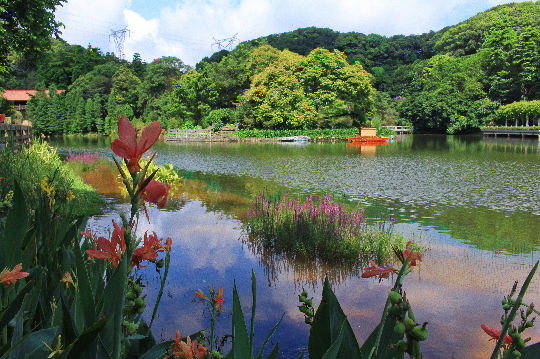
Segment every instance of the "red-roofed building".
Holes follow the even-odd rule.
[[[26,106],[27,102],[31,99],[31,96],[35,96],[38,90],[5,90],[3,96],[7,101],[13,101],[13,107],[12,105],[13,110],[21,111],[26,116]],[[45,90],[46,97],[49,97],[49,90]],[[60,93],[66,90],[57,90],[57,93]]]

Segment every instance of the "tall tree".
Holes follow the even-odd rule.
[[[31,60],[36,60],[50,46],[51,36],[58,36],[61,23],[54,20],[54,12],[55,8],[65,2],[64,0],[36,0],[32,1],[24,0],[4,0],[1,2],[0,21],[0,73],[4,73],[8,70],[7,61],[7,57],[12,51],[18,53]]]

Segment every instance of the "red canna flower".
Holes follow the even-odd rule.
[[[5,114],[0,114],[0,123],[4,122],[6,117]]]
[[[126,246],[124,236],[124,226],[120,227],[113,220],[113,224],[114,228],[110,241],[103,237],[99,237],[97,240],[97,245],[99,246],[100,250],[95,249],[86,251],[89,256],[89,261],[93,261],[95,259],[109,259],[109,265],[116,268],[121,260],[122,254],[126,251]]]
[[[489,340],[498,340],[500,336],[502,330],[498,330],[488,326],[483,323],[479,326],[492,338]],[[513,341],[511,337],[510,337],[507,333],[502,341],[506,344],[512,344]]]
[[[145,201],[151,203],[157,204],[158,208],[163,208],[166,203],[168,194],[169,186],[155,180],[151,180],[141,192],[141,198]],[[140,182],[144,184],[144,180]]]
[[[195,292],[195,295],[199,298],[200,298],[198,302],[202,302],[203,304],[207,301],[210,301],[210,299],[203,293],[201,289],[197,289],[199,290],[199,292]]]
[[[222,309],[222,305],[224,301],[222,297],[223,297],[223,287],[220,287],[219,291],[218,289],[218,293],[215,302],[216,307],[221,311]]]
[[[8,270],[6,266],[0,274],[0,283],[5,283],[8,288],[10,284],[15,284],[17,280],[28,276],[30,274],[26,272],[21,272],[22,266],[22,264],[17,264],[12,271]]]
[[[404,259],[408,258],[408,256],[412,253],[409,263],[410,266],[416,266],[416,261],[422,262],[421,254],[417,252],[413,252],[409,249],[408,248],[410,244],[413,241],[408,241],[406,245],[406,249],[403,253]]]
[[[193,358],[201,359],[206,355],[207,349],[203,345],[199,345],[196,340],[192,342],[189,336],[186,337],[186,342],[182,342],[182,337],[179,333],[179,329],[176,332],[176,338],[172,344],[174,348],[174,355],[179,358],[188,359],[195,359]]]
[[[141,261],[153,261],[158,257],[157,250],[163,251],[163,246],[157,236],[155,231],[149,238],[146,231],[145,233],[143,247],[139,247],[135,249],[134,253],[131,260],[131,264],[140,268],[144,268],[148,266],[148,264],[145,266],[141,265]]]
[[[388,278],[389,273],[392,272],[397,272],[398,270],[392,267],[380,267],[375,263],[373,261],[369,261],[369,263],[373,266],[364,268],[364,271],[361,276],[363,278],[367,278],[379,275],[379,282],[380,282],[382,278]]]
[[[143,153],[147,151],[157,141],[162,130],[161,124],[157,121],[150,124],[143,129],[140,139],[137,142],[137,132],[124,114],[119,120],[118,129],[119,139],[113,141],[111,148],[115,154],[127,160],[128,160],[127,166],[130,173],[138,173],[141,169],[139,161]]]

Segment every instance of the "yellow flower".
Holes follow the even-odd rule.
[[[67,198],[66,198],[68,202],[74,199],[75,197],[70,189],[67,194]]]
[[[55,351],[44,342],[42,341],[43,344],[50,350],[51,350],[51,354],[47,357],[50,358],[54,357],[57,354],[61,354],[64,350],[62,349],[61,340],[61,335],[59,335],[58,338],[58,343],[55,349]]]
[[[47,182],[48,182],[48,178],[46,177],[44,177],[42,183],[41,182],[41,187],[44,192],[46,192],[47,196],[49,199],[49,206],[51,210],[52,208],[52,207],[55,203],[54,197],[55,195],[55,190],[53,186],[49,186]]]
[[[70,283],[75,287],[75,284],[71,275],[69,272],[66,272],[64,276],[60,281],[66,283],[66,289],[68,288]]]

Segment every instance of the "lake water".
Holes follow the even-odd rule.
[[[397,215],[396,229],[407,237],[421,240],[426,249],[423,263],[405,279],[404,286],[418,322],[429,321],[430,337],[421,347],[425,358],[488,358],[494,345],[480,327],[481,322],[500,329],[499,319],[503,313],[500,302],[517,279],[521,285],[540,254],[540,144],[539,140],[425,135],[405,135],[386,146],[351,146],[344,143],[312,143],[303,145],[270,143],[158,143],[154,147],[159,163],[173,163],[190,178],[163,210],[149,207],[150,223],[142,218],[137,232],[141,235],[147,230],[173,239],[173,259],[169,278],[156,326],[156,336],[169,340],[177,328],[185,335],[209,326],[209,316],[202,316],[203,305],[195,301],[194,293],[200,288],[207,292],[208,285],[224,286],[225,311],[217,327],[219,334],[229,333],[233,282],[237,285],[248,324],[251,311],[251,269],[255,271],[257,282],[256,346],[262,342],[272,326],[285,314],[282,322],[272,341],[279,343],[283,358],[292,358],[307,346],[309,329],[298,309],[298,295],[304,287],[319,305],[325,273],[329,275],[334,290],[359,340],[363,342],[379,321],[391,282],[360,278],[360,266],[331,266],[320,263],[295,260],[292,256],[279,255],[255,248],[242,230],[239,218],[250,206],[252,197],[263,190],[296,196],[331,194],[340,201],[365,207],[367,217],[377,220],[392,215]],[[90,180],[108,196],[115,209],[111,212],[91,219],[90,226],[102,232],[111,226],[111,219],[119,219],[114,210],[129,210],[125,201],[111,185],[114,179],[99,175]],[[50,142],[62,153],[90,151],[112,154],[106,140],[77,139]],[[148,303],[152,303],[159,285],[153,273],[146,271]],[[525,298],[526,303],[539,301],[540,281],[537,273]],[[540,340],[540,330],[535,327],[524,332],[536,342]]]

